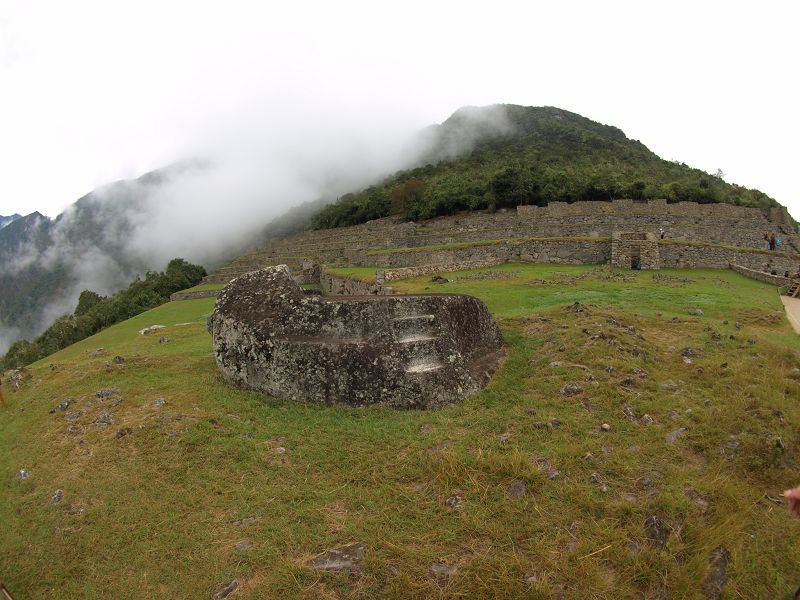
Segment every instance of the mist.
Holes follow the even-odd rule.
[[[264,240],[263,231],[269,221],[301,203],[323,199],[331,201],[348,192],[358,190],[394,172],[430,160],[433,147],[439,145],[444,159],[469,150],[480,135],[509,132],[502,109],[486,111],[483,117],[473,110],[458,111],[458,126],[447,139],[440,138],[436,127],[410,127],[407,121],[326,100],[308,101],[292,107],[273,98],[267,111],[263,102],[248,103],[250,112],[223,115],[194,130],[170,164],[143,177],[104,185],[69,207],[50,224],[50,244],[43,249],[29,242],[19,248],[13,259],[0,266],[0,274],[34,268],[46,270],[59,269],[67,275],[57,298],[43,306],[33,327],[24,332],[29,339],[45,330],[58,316],[73,313],[80,291],[88,289],[107,296],[149,270],[161,270],[176,256],[207,267],[209,271]],[[0,323],[0,352],[5,352],[20,331]],[[87,214],[96,225],[89,236],[85,231]]]

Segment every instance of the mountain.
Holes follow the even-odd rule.
[[[466,210],[493,209],[524,204],[545,204],[554,201],[666,198],[670,201],[724,202],[765,208],[780,205],[764,193],[727,183],[721,178],[683,164],[662,159],[637,140],[631,140],[618,128],[598,123],[577,114],[554,107],[528,107],[512,105],[461,108],[440,125],[431,127],[422,133],[421,142],[426,148],[417,167],[396,173],[378,184],[345,196],[316,215],[312,221],[315,228],[347,226],[391,215],[420,219]]]
[[[21,215],[15,213],[15,214],[8,216],[4,216],[0,215],[0,230],[6,226],[21,217]]]
[[[148,173],[136,179],[118,181],[102,187],[82,197],[53,220],[37,212],[15,219],[0,230],[0,354],[14,341],[21,338],[30,339],[40,333],[59,316],[73,311],[81,291],[87,288],[106,296],[123,288],[134,278],[146,272],[163,269],[167,261],[130,247],[129,240],[134,229],[146,227],[151,196],[189,169],[203,168],[199,163],[182,163]],[[228,255],[220,255],[218,260],[227,259]]]

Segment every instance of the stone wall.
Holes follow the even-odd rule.
[[[784,286],[789,285],[790,279],[781,275],[773,275],[769,273],[755,270],[731,263],[730,268],[738,273],[750,278],[777,286]]]
[[[384,282],[421,276],[444,272],[462,271],[464,270],[484,268],[501,264],[508,261],[498,258],[492,260],[474,261],[470,261],[458,263],[440,264],[433,264],[411,267],[404,267],[396,269],[378,271],[376,275],[376,283],[383,284]]]
[[[391,268],[410,267],[423,267],[460,264],[497,264],[512,261],[572,264],[588,264],[604,262],[610,258],[610,240],[603,238],[570,239],[566,238],[547,238],[518,240],[451,248],[402,250],[395,252],[385,252],[377,254],[363,253],[351,257],[353,264]]]
[[[206,290],[190,292],[181,291],[171,294],[170,301],[184,300],[211,297],[216,297],[220,291],[219,289],[214,289],[212,290]]]
[[[329,295],[352,296],[375,295],[388,295],[392,293],[392,289],[384,287],[377,283],[370,283],[342,275],[336,275],[332,274],[326,269],[322,268],[319,273],[319,277],[318,281],[323,292]]]
[[[485,386],[502,358],[502,340],[498,327],[485,305],[476,298],[460,295],[369,296],[349,297],[304,296],[284,265],[251,272],[235,279],[224,288],[208,321],[214,355],[221,374],[229,382],[291,400],[327,403],[342,403],[356,406],[379,405],[401,408],[436,408],[459,400]]]
[[[700,244],[660,242],[659,247],[660,262],[662,268],[706,268],[725,269],[730,264],[737,264],[746,268],[769,273],[773,270],[782,275],[785,271],[796,272],[800,261],[800,255],[790,255],[778,253],[761,252]]]

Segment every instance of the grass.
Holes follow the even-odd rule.
[[[508,359],[489,387],[460,405],[434,412],[403,412],[310,405],[271,398],[229,386],[217,375],[205,326],[214,298],[173,302],[104,331],[32,366],[19,391],[3,385],[10,407],[0,413],[0,434],[5,450],[0,460],[0,573],[9,589],[20,598],[207,598],[236,577],[240,585],[231,598],[698,598],[712,550],[723,545],[731,554],[725,598],[788,598],[797,585],[800,560],[795,550],[794,522],[777,498],[785,487],[796,485],[800,442],[800,349],[773,288],[726,271],[621,272],[595,268],[519,264],[445,275],[454,282],[435,286],[426,277],[392,283],[403,290],[472,293],[484,299],[498,318],[508,346]],[[359,575],[312,572],[303,562],[324,549],[354,541],[366,544],[366,565]],[[663,550],[646,543],[643,522],[655,513],[673,529]],[[437,581],[428,569],[435,561],[458,567],[448,582]],[[74,422],[48,411],[67,397],[76,400],[66,411],[83,411]],[[96,390],[118,387],[121,404],[95,397]],[[528,491],[520,500],[508,497],[508,485],[522,480]],[[584,387],[581,394],[565,397],[560,390],[572,380]],[[114,416],[108,429],[92,424],[104,409]],[[138,330],[157,323],[167,328],[143,337]],[[463,508],[447,508],[445,498],[462,496]],[[688,365],[681,354],[688,346],[700,353]],[[437,453],[429,450],[447,438],[453,445]],[[64,489],[62,502],[49,503],[55,489]],[[24,481],[13,476],[20,467],[31,471]],[[702,307],[705,316],[688,316],[688,308]],[[589,481],[596,472],[608,491]],[[671,444],[668,435],[686,428]],[[539,426],[558,418],[556,428]]]
[[[194,292],[198,291],[217,290],[221,290],[225,284],[221,283],[208,283],[204,284],[200,284],[196,286],[189,288],[180,291],[180,293]]]

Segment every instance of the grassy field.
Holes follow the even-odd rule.
[[[471,293],[483,298],[498,319],[509,349],[506,362],[488,388],[459,405],[431,413],[319,406],[279,400],[227,386],[217,375],[205,326],[214,298],[173,302],[104,331],[32,366],[17,392],[4,380],[9,409],[0,410],[0,548],[0,576],[17,598],[208,598],[236,578],[239,586],[228,598],[789,598],[800,581],[800,556],[795,550],[800,521],[791,519],[779,497],[783,489],[797,484],[800,435],[800,343],[786,322],[775,288],[723,271],[618,272],[600,268],[505,264],[491,269],[447,274],[450,284],[432,284],[429,277],[391,283],[398,291]],[[305,561],[327,549],[356,541],[366,546],[364,568],[357,574],[312,571]],[[709,574],[725,572],[726,586],[718,596]],[[154,323],[167,326],[152,335],[139,335],[137,331]],[[453,568],[447,577],[430,570],[435,563]],[[561,392],[570,381],[583,389],[571,396]],[[118,392],[102,398],[95,393],[111,386]],[[63,411],[56,406],[67,398],[74,401]],[[62,500],[52,503],[54,491],[63,490]]]

